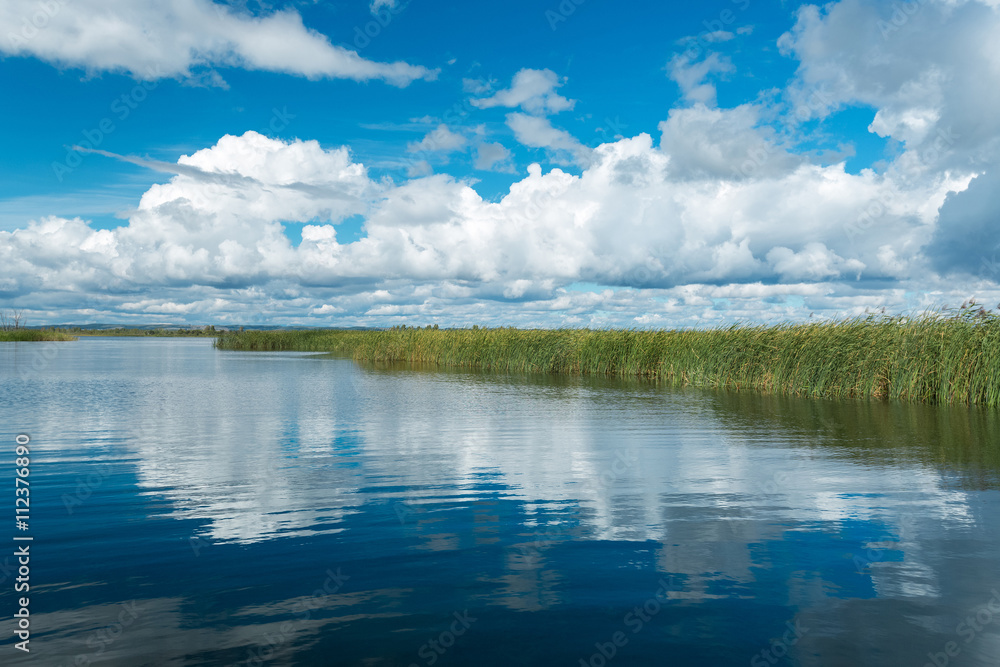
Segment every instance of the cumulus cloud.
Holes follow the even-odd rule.
[[[125,285],[162,284],[243,286],[270,275],[286,262],[294,261],[293,250],[281,227],[281,221],[319,221],[331,223],[364,211],[378,190],[362,165],[352,162],[346,149],[323,150],[316,142],[277,142],[251,131],[241,137],[224,136],[215,146],[178,159],[178,173],[167,183],[152,186],[142,197],[127,226],[111,231],[94,231],[80,220],[44,219],[1,238],[0,250],[9,256],[11,269],[29,271],[34,263],[70,251],[58,246],[66,240],[78,248],[76,256],[61,271],[42,273],[26,280],[28,287],[56,286],[59,279],[70,279],[86,291],[114,291]]]
[[[672,157],[669,168],[674,177],[680,179],[712,177],[726,179],[737,179],[781,174],[805,161],[780,145],[774,131],[762,122],[762,110],[759,106],[748,104],[729,109],[714,109],[699,103],[689,108],[671,109],[667,119],[659,124],[662,149]]]
[[[1000,170],[995,169],[974,179],[965,191],[949,195],[940,211],[939,222],[925,251],[940,272],[974,274],[1000,282]]]
[[[120,71],[142,80],[177,77],[196,77],[203,68],[233,67],[285,73],[313,78],[344,78],[362,81],[378,79],[403,87],[415,80],[436,78],[437,71],[403,62],[379,63],[362,58],[355,52],[332,44],[325,36],[304,26],[300,14],[290,9],[259,16],[245,14],[209,0],[170,0],[154,3],[138,3],[127,0],[79,0],[42,3],[31,0],[8,0],[0,4],[0,25],[7,26],[6,34],[0,41],[0,53],[15,56],[33,56],[58,66],[81,67],[91,72]],[[219,82],[217,73],[208,78]]]
[[[589,148],[546,117],[570,102],[555,94],[559,78],[537,71],[480,103],[513,109],[505,117],[518,142],[580,167],[578,174],[534,165],[497,200],[484,200],[469,183],[415,163],[405,183],[373,179],[345,148],[325,148],[312,141],[277,141],[253,133],[223,137],[217,144],[169,164],[155,164],[171,176],[149,189],[120,229],[99,231],[77,217],[43,217],[0,237],[0,300],[36,304],[39,312],[73,312],[77,319],[110,312],[136,318],[158,315],[245,323],[248,313],[264,313],[270,323],[388,324],[422,318],[452,324],[703,326],[741,318],[762,321],[830,314],[853,315],[884,306],[891,310],[932,308],[973,297],[1000,298],[996,222],[1000,125],[994,110],[1000,88],[997,9],[979,2],[925,4],[890,31],[892,4],[843,0],[821,7],[803,6],[780,48],[801,63],[793,81],[776,99],[717,109],[696,90],[721,66],[678,61],[678,75],[693,94],[660,123],[658,138],[644,133]],[[869,106],[871,131],[900,142],[900,153],[881,167],[850,173],[842,162],[819,165],[796,152],[790,136],[772,128],[776,109],[800,118],[822,117],[846,105]],[[496,166],[503,147],[476,139],[476,166]],[[363,220],[363,238],[349,242],[338,237],[338,224],[357,215]],[[301,224],[301,243],[291,244],[281,227]],[[433,132],[456,134],[443,125]]]
[[[687,101],[715,106],[717,90],[713,84],[706,82],[707,78],[714,74],[732,73],[735,69],[730,59],[717,53],[711,53],[699,61],[692,60],[688,53],[674,55],[668,66],[669,75],[678,85]],[[732,33],[726,33],[731,39]]]
[[[841,277],[846,272],[856,272],[858,280],[866,264],[856,259],[845,260],[832,251],[822,243],[813,242],[805,244],[799,252],[780,246],[771,249],[767,255],[767,260],[783,282],[814,281]],[[886,248],[891,253],[891,247]]]
[[[554,127],[547,118],[532,116],[518,112],[507,114],[506,123],[513,131],[518,142],[526,146],[537,148],[546,148],[554,151],[553,159],[559,163],[566,164],[574,163],[584,165],[589,162],[591,150],[568,132]]]
[[[469,100],[473,106],[483,109],[496,107],[519,108],[528,113],[519,111],[507,113],[506,124],[514,133],[516,140],[524,146],[548,149],[550,159],[558,164],[565,165],[575,164],[582,165],[587,164],[591,150],[569,132],[555,127],[546,116],[550,114],[573,108],[575,101],[563,97],[554,91],[563,84],[555,72],[548,70],[522,69],[514,75],[510,88],[498,91],[492,97]],[[486,147],[487,154],[500,151]],[[485,164],[484,158],[480,158],[479,164]]]
[[[406,173],[408,178],[413,178],[427,176],[433,173],[433,168],[427,160],[419,160],[408,165]]]
[[[437,128],[424,136],[421,141],[408,143],[407,150],[410,152],[438,152],[447,153],[456,151],[465,147],[469,141],[462,135],[451,131],[446,124],[439,124]]]
[[[618,318],[629,318],[624,296],[579,296],[565,290],[576,282],[651,289],[690,308],[710,307],[716,298],[682,296],[691,285],[775,284],[821,284],[824,296],[844,290],[829,285],[869,280],[909,280],[924,270],[919,252],[932,231],[914,202],[945,196],[944,185],[899,195],[885,225],[865,231],[865,244],[853,243],[842,223],[860,216],[871,201],[887,197],[893,186],[873,174],[850,175],[841,167],[797,164],[748,180],[705,178],[696,183],[674,179],[668,167],[673,158],[645,134],[599,146],[580,176],[535,166],[497,202],[484,201],[469,185],[446,175],[425,176],[399,185],[374,181],[344,148],[325,149],[311,141],[282,142],[250,132],[240,137],[225,136],[214,146],[180,158],[176,175],[145,192],[126,227],[97,231],[78,219],[46,218],[0,237],[0,288],[8,298],[71,292],[92,294],[95,301],[132,305],[136,312],[197,315],[221,292],[227,296],[220,312],[235,310],[235,303],[259,299],[257,288],[317,317],[339,308],[360,318],[391,318],[432,311],[449,300],[474,312],[475,302],[522,303],[534,314],[569,311],[583,314],[619,303]],[[337,223],[353,215],[364,215],[365,237],[350,243],[338,240]],[[295,247],[281,229],[287,222],[307,222]],[[668,306],[645,303],[651,296],[634,301],[667,316]],[[160,298],[143,300],[130,296],[153,288]]]
[[[847,104],[865,104],[875,108],[870,131],[903,142],[910,155],[904,159],[927,167],[968,169],[993,163],[1000,152],[1000,116],[994,112],[1000,105],[1000,86],[994,84],[1000,71],[1000,53],[996,39],[1000,26],[1000,8],[974,0],[959,3],[929,0],[909,6],[913,11],[904,14],[897,3],[844,0],[821,7],[807,5],[799,9],[795,26],[778,40],[783,52],[800,60],[796,80],[786,93],[800,116],[823,116]]]
[[[573,108],[576,100],[569,100],[554,91],[563,84],[555,73],[549,70],[521,69],[513,78],[510,88],[499,91],[489,98],[476,99],[470,100],[473,105],[482,109],[494,107],[520,107],[529,113],[538,114],[556,113]]]
[[[474,165],[477,170],[485,170],[512,171],[513,167],[509,163],[512,153],[500,143],[486,142],[482,142],[476,148],[476,156]]]
[[[927,252],[939,272],[976,273],[997,281],[1000,273],[990,268],[1000,240],[995,216],[997,175],[1000,171],[1000,116],[995,111],[1000,105],[1000,50],[995,36],[1000,32],[1000,9],[996,3],[972,0],[967,2],[928,1],[908,4],[844,0],[821,7],[806,5],[799,9],[795,26],[778,41],[783,52],[800,60],[796,79],[785,93],[799,118],[822,117],[848,104],[862,104],[875,108],[868,131],[901,142],[902,152],[887,169],[887,176],[901,187],[946,177],[965,184],[975,177],[968,189],[957,185],[943,208]],[[866,224],[881,223],[880,206],[876,205]]]

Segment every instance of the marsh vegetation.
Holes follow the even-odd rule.
[[[508,328],[444,329],[398,328],[379,330],[246,331],[222,333],[215,345],[224,350],[283,350],[324,351],[364,361],[386,362],[405,361],[501,372],[569,373],[645,377],[676,386],[696,386],[797,396],[888,399],[934,403],[1000,405],[1000,316],[971,302],[957,310],[928,313],[914,317],[875,315],[837,321],[774,325],[740,325],[704,330],[591,330],[583,329],[527,330]]]
[[[28,329],[26,319],[22,310],[17,309],[11,310],[0,309],[0,342],[55,341],[73,340],[74,336],[48,329]]]
[[[0,331],[0,342],[21,342],[44,341],[67,341],[74,340],[75,336],[51,330],[43,329],[16,329],[18,330]]]

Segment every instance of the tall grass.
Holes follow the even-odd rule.
[[[315,330],[311,331],[252,331],[224,333],[215,343],[220,349],[330,351],[364,361],[410,361],[504,372],[578,373],[649,377],[676,386],[690,385],[798,396],[893,399],[912,401],[1000,406],[1000,316],[964,306],[956,315],[927,314],[913,318],[874,316],[831,322],[771,326],[740,325],[707,330],[521,330],[510,328],[445,330],[399,329],[376,331]]]
[[[74,336],[56,331],[32,329],[17,329],[6,331],[0,331],[0,342],[6,342],[13,341],[17,342],[36,341],[64,341],[75,340]]]

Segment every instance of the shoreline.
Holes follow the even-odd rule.
[[[56,331],[47,330],[25,329],[19,329],[10,331],[0,331],[0,342],[34,342],[57,341],[72,341],[77,339],[77,335],[72,335]]]
[[[222,350],[273,351],[319,351],[339,354],[367,362],[407,361],[488,371],[587,374],[654,379],[675,386],[692,386],[805,397],[888,399],[929,403],[1000,406],[1000,316],[968,310],[951,317],[925,315],[913,318],[875,315],[834,322],[772,325],[739,325],[709,330],[625,330],[477,328],[469,329],[399,328],[369,331],[325,329],[301,331],[250,331],[221,333],[214,346]]]
[[[220,332],[213,329],[136,329],[130,328],[96,329],[66,328],[56,327],[39,329],[29,328],[22,328],[9,331],[0,331],[0,342],[67,341],[85,337],[105,336],[110,337],[189,337],[214,338],[218,336]]]

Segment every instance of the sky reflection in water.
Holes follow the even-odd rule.
[[[0,400],[11,445],[18,431],[33,436],[32,656],[0,646],[9,664],[261,664],[487,665],[772,664],[924,664],[955,641],[951,665],[996,665],[1000,655],[1000,613],[976,630],[959,624],[985,606],[1000,586],[1000,432],[996,413],[956,408],[805,400],[660,388],[647,383],[544,376],[505,376],[410,368],[363,366],[314,354],[217,352],[207,340],[94,339],[61,344],[0,344]],[[15,605],[9,580],[0,591],[5,609]]]

